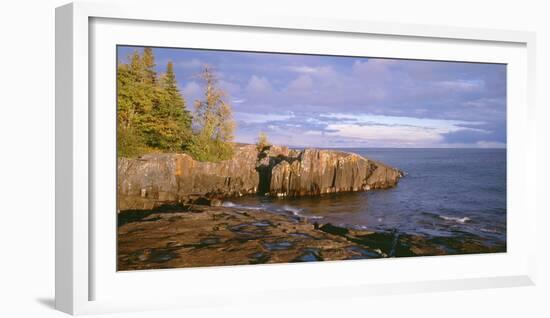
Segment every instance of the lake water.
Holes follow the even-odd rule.
[[[362,148],[358,149],[340,149],[383,162],[404,171],[406,175],[395,188],[362,192],[324,195],[319,197],[285,198],[281,199],[259,196],[246,196],[223,204],[265,209],[275,212],[291,212],[321,223],[330,223],[342,226],[376,230],[392,230],[431,237],[458,237],[464,235],[473,235],[481,237],[486,244],[500,244],[506,241],[506,149],[386,149]]]

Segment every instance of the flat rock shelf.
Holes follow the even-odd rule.
[[[329,224],[319,224],[295,215],[228,207],[218,207],[195,205],[182,205],[162,209],[146,211],[127,211],[118,215],[118,262],[117,267],[118,271],[152,269],[253,264],[342,260],[395,257],[497,252],[503,247],[487,247],[474,237],[461,240],[446,241],[440,238],[429,239],[419,236],[398,233],[394,231],[384,232],[376,232],[350,229]]]

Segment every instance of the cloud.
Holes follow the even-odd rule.
[[[254,75],[252,75],[246,87],[246,92],[249,94],[255,95],[268,94],[272,93],[273,89],[271,84],[267,78]]]
[[[193,59],[187,60],[177,61],[176,66],[181,68],[188,69],[193,69],[202,68],[206,66],[211,65],[208,62],[194,58]]]
[[[202,93],[202,89],[200,85],[196,82],[194,81],[190,81],[184,86],[182,90],[183,94],[186,98],[189,97],[197,97]]]
[[[380,141],[400,141],[406,144],[420,144],[440,141],[442,138],[439,132],[427,128],[410,126],[394,126],[378,125],[336,124],[329,124],[327,129],[336,131],[327,133],[328,135],[346,137],[359,138],[357,139]]]
[[[291,81],[288,86],[288,90],[292,91],[296,91],[300,93],[306,93],[312,89],[314,84],[312,78],[308,75],[302,75],[297,78]]]
[[[480,109],[485,109],[490,108],[490,109],[498,107],[499,108],[504,108],[506,101],[504,98],[489,98],[483,97],[477,99],[465,101],[462,105],[466,107],[472,107]]]
[[[458,144],[465,143],[472,143],[474,144],[481,139],[486,139],[491,137],[490,132],[486,131],[481,131],[469,129],[463,129],[461,130],[457,130],[444,134],[445,142],[452,144],[454,143]]]
[[[363,61],[356,60],[353,65],[353,72],[357,75],[364,77],[375,78],[378,80],[388,80],[392,78],[391,73],[392,72],[391,67],[396,65],[396,60],[386,59],[367,59],[369,60]]]
[[[234,115],[236,120],[242,122],[246,124],[262,124],[280,121],[286,121],[291,119],[295,117],[294,113],[272,114],[253,113],[239,112],[235,112]]]
[[[220,88],[230,95],[228,96],[237,96],[242,94],[242,90],[240,85],[236,83],[226,80],[219,80],[218,85],[219,83]],[[246,98],[241,100],[246,101]]]
[[[277,136],[287,145],[296,146],[335,147],[365,146],[378,147],[431,147],[438,144],[454,145],[464,147],[460,141],[465,141],[475,144],[479,139],[467,139],[463,134],[480,135],[488,141],[492,133],[479,128],[484,122],[475,122],[408,117],[390,116],[366,114],[336,113],[323,113],[312,115],[306,112],[268,113],[264,114],[239,112],[235,115],[243,132],[247,135],[244,139],[250,139],[260,131],[268,131],[270,139]],[[299,141],[304,144],[295,144]]]
[[[459,80],[445,81],[437,82],[435,85],[444,89],[455,91],[471,91],[482,90],[485,85],[484,81],[480,80],[469,80],[457,79]]]
[[[315,73],[317,70],[317,68],[303,65],[301,66],[287,66],[286,68],[291,71],[293,72],[302,73]]]
[[[475,144],[480,148],[506,148],[506,143],[500,142],[483,141],[479,141]]]
[[[478,126],[484,124],[483,122],[471,121],[450,120],[401,116],[395,116],[377,115],[361,113],[324,113],[319,115],[320,119],[331,120],[337,120],[346,123],[351,123],[361,125],[376,124],[390,126],[412,126],[433,129],[443,133],[460,130],[479,130],[476,128],[472,128],[472,126]]]
[[[321,114],[320,117],[328,121],[326,127],[327,132],[326,135],[355,138],[378,143],[387,141],[396,142],[400,142],[407,146],[422,145],[439,142],[444,140],[447,134],[466,131],[480,133],[487,133],[481,129],[462,126],[460,125],[467,125],[474,126],[484,124],[481,122],[471,122],[451,120],[444,120],[424,118],[387,116],[364,114],[328,113],[330,114]]]
[[[286,69],[291,71],[294,72],[304,74],[311,74],[311,75],[315,74],[319,75],[328,74],[332,72],[332,67],[328,66],[313,66],[301,65],[299,66],[287,66]]]

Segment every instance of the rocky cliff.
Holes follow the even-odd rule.
[[[286,157],[282,156],[269,156],[274,159],[269,163],[271,174],[269,185],[269,194],[279,196],[292,196],[315,195],[329,193],[363,191],[378,188],[387,188],[395,186],[401,176],[401,172],[378,162],[372,161],[355,154],[329,150],[306,149],[300,152],[292,154]]]
[[[354,191],[362,191],[378,188],[387,188],[395,186],[402,174],[399,170],[355,154],[328,150],[306,149],[301,151],[275,146],[267,147],[262,151],[257,151],[255,144],[237,147],[234,159],[220,162],[199,162],[184,154],[148,154],[136,159],[118,158],[118,182],[117,186],[119,210],[144,210],[156,208],[167,203],[181,202],[190,203],[205,198],[222,198],[256,193],[277,196],[297,196]]]

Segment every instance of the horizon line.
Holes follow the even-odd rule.
[[[349,147],[327,146],[285,146],[291,148],[317,148],[340,149],[503,149],[507,149],[507,147],[382,147],[384,146],[378,147]]]
[[[343,149],[401,149],[501,149],[506,150],[508,146],[504,147],[398,147],[400,146],[395,147],[377,146],[379,147],[373,146],[316,146],[314,145],[308,146],[286,145],[274,143],[273,145],[286,147],[291,148],[308,148]],[[256,143],[240,142],[236,141],[235,144],[252,145]]]

